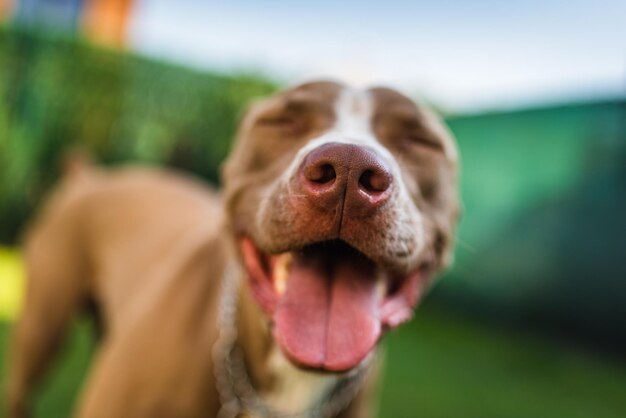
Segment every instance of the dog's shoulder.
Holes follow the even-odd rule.
[[[181,220],[197,221],[208,216],[215,220],[221,217],[221,195],[209,185],[187,174],[167,169],[135,166],[110,169],[93,167],[66,175],[52,191],[42,206],[30,229],[38,229],[39,225],[48,223],[63,218],[70,218],[76,223],[81,219],[83,224],[91,224],[103,221],[110,225],[118,221],[133,221],[139,226],[143,221],[158,220],[162,230],[169,224],[174,226],[176,219]]]
[[[58,236],[54,231],[62,231],[64,235],[74,237],[75,245],[92,249],[95,258],[111,252],[127,254],[142,252],[156,253],[165,251],[166,245],[172,245],[191,233],[201,235],[207,243],[219,239],[219,232],[223,218],[223,213],[220,195],[208,185],[190,176],[170,170],[144,167],[132,167],[109,169],[95,167],[77,175],[73,174],[65,177],[51,194],[38,215],[31,224],[25,240],[26,244],[38,241],[48,235]]]

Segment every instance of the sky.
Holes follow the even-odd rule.
[[[374,1],[319,0],[312,2],[277,0],[264,1],[154,0],[136,0],[130,27],[130,47],[143,54],[203,69],[227,71],[257,71],[285,84],[292,84],[315,78],[333,78],[358,86],[380,84],[392,86],[450,111],[468,112],[488,109],[516,107],[550,102],[626,96],[626,0],[570,1],[539,0],[509,1],[504,0]]]

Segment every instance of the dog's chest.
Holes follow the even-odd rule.
[[[299,412],[312,406],[321,401],[336,384],[338,377],[334,375],[330,375],[301,370],[292,365],[284,356],[276,346],[269,357],[269,363],[270,369],[274,376],[274,383],[271,389],[263,393],[265,399],[269,405],[278,410],[290,413],[294,413]]]

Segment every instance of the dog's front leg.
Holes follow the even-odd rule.
[[[74,213],[60,214],[54,213],[40,229],[28,241],[25,249],[28,281],[24,308],[13,335],[8,381],[8,392],[7,405],[9,418],[19,418],[28,416],[27,411],[30,392],[44,373],[57,349],[62,342],[73,316],[86,298],[84,287],[84,264],[77,247],[73,226]]]

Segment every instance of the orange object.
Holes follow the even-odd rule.
[[[84,31],[87,37],[97,43],[120,48],[124,47],[126,39],[128,21],[133,0],[86,0],[84,6],[83,25]]]
[[[11,15],[14,5],[14,0],[0,0],[0,21],[4,21],[5,20]]]

